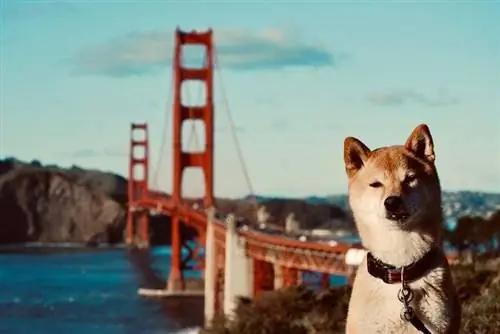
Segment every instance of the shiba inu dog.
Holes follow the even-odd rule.
[[[441,232],[443,220],[441,204],[441,186],[435,164],[435,156],[433,140],[427,125],[421,124],[414,129],[404,145],[385,147],[371,150],[357,138],[349,137],[344,140],[344,159],[349,187],[349,202],[363,246],[368,250],[368,254],[358,268],[349,305],[346,328],[346,334],[397,333],[459,333],[461,317],[461,308],[457,298],[450,271],[442,246]]]

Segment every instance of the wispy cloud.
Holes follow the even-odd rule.
[[[290,67],[319,67],[337,65],[337,58],[343,58],[343,54],[336,55],[320,46],[300,41],[287,30],[274,29],[259,32],[240,30],[223,30],[214,32],[217,54],[221,66],[235,70],[280,69]],[[136,32],[111,40],[104,44],[91,46],[80,50],[70,59],[75,74],[85,74],[104,75],[116,77],[136,76],[156,73],[160,69],[168,68],[172,62],[174,33],[170,31],[151,31],[147,32]],[[201,65],[202,55],[199,48],[187,48],[184,57],[187,64],[194,64]]]
[[[79,149],[69,154],[73,158],[88,158],[105,157],[109,158],[116,157],[122,157],[128,155],[125,151],[117,149],[105,148],[100,150],[94,149]]]
[[[407,89],[409,90],[401,90],[372,92],[366,96],[366,100],[374,105],[385,106],[399,106],[412,103],[432,107],[438,107],[459,104],[458,98],[450,96],[445,92],[441,90],[434,96]]]

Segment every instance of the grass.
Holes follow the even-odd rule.
[[[311,334],[344,333],[345,320],[350,293],[350,287],[337,288],[315,292],[303,286],[298,286],[264,294],[254,300],[242,299],[237,307],[235,320],[230,320],[222,316],[217,316],[210,327],[200,330],[201,334]],[[462,303],[462,333],[487,334],[500,332],[500,257],[493,259],[478,261],[474,264],[462,264],[451,267],[459,297]]]
[[[464,265],[455,267],[453,270],[459,296],[462,302],[462,333],[475,333],[479,334],[496,333],[500,332],[500,257],[488,261],[480,262],[474,265]]]

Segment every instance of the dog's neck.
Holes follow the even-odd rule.
[[[360,234],[362,241],[364,247],[371,252],[374,257],[387,264],[396,267],[401,267],[406,266],[419,260],[434,247],[439,247],[439,239],[430,233],[416,232],[397,230],[384,231],[384,233],[371,233],[367,231],[360,230]]]

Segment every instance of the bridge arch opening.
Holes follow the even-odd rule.
[[[203,169],[198,167],[189,167],[184,170],[182,177],[182,197],[186,199],[194,199],[199,200],[204,198],[205,192],[205,179]]]
[[[131,137],[132,141],[146,141],[146,130],[142,129],[134,129],[136,130],[132,131]]]
[[[144,146],[134,146],[133,149],[132,154],[134,159],[145,159],[146,157],[146,151]]]
[[[181,85],[181,101],[182,105],[189,107],[189,106],[200,107],[205,106],[207,98],[207,91],[206,82],[199,80],[184,80]]]
[[[205,147],[206,129],[204,122],[201,120],[185,120],[182,125],[182,151],[188,153],[197,153],[205,151]]]
[[[141,181],[145,179],[145,166],[141,164],[136,164],[138,165],[134,165],[133,170],[133,176],[134,180],[139,181]]]
[[[206,62],[207,50],[204,45],[196,44],[191,44],[187,45],[183,45],[181,49],[181,59],[182,57],[181,63],[183,67],[188,68],[193,68],[198,69],[202,68],[206,66]]]

